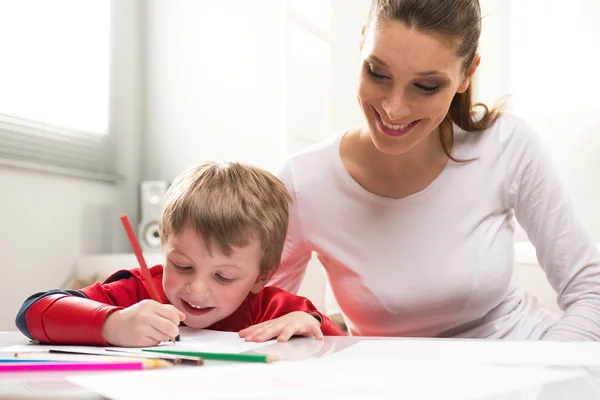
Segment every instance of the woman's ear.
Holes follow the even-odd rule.
[[[468,68],[464,76],[462,81],[457,90],[457,93],[464,93],[469,87],[471,83],[475,73],[480,63],[481,59],[479,53],[476,53],[471,64]]]

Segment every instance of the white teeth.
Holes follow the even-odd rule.
[[[414,121],[410,123],[401,125],[396,125],[390,124],[385,121],[382,118],[381,120],[383,125],[387,128],[393,130],[401,130],[405,129],[413,123]]]
[[[188,306],[189,304],[192,308],[201,310],[204,309],[208,308],[210,307],[196,306],[188,302]]]

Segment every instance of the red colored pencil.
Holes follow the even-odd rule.
[[[120,218],[125,230],[129,240],[134,253],[136,256],[142,272],[144,279],[146,282],[150,291],[150,294],[154,301],[160,302],[158,292],[144,258],[142,252],[141,248],[128,218],[126,214],[122,214]],[[175,338],[171,338],[171,342],[175,343]]]
[[[128,218],[126,214],[122,214],[120,218],[130,242],[131,246],[140,266],[142,273],[147,284],[149,288],[152,298],[156,301],[160,301],[157,290],[155,286],[144,258],[142,252],[141,248],[137,240],[136,236]]]

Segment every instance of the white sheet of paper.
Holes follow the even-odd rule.
[[[91,352],[95,352],[102,351],[106,348],[95,346],[81,346],[59,345],[50,345],[28,344],[23,345],[16,345],[7,347],[0,349],[4,352],[24,353],[25,352],[47,352],[52,349],[58,349],[72,351]]]
[[[521,389],[574,378],[584,374],[580,370],[572,369],[555,370],[540,368],[460,365],[456,366],[419,365],[413,366],[403,363],[382,363],[374,359],[337,362],[334,358],[267,364],[240,364],[215,368],[174,368],[166,370],[131,373],[110,374],[69,378],[69,381],[114,400],[137,398],[151,399],[182,398],[223,399],[245,398],[278,399],[326,398],[331,399],[398,398],[423,399],[442,398],[446,400],[477,398],[516,391]]]
[[[362,340],[340,352],[335,353],[327,357],[340,362],[352,362],[356,360],[373,358],[383,361],[395,362],[399,361],[412,364],[419,363],[479,364],[517,366],[557,366],[561,367],[580,366],[600,366],[600,343],[588,342],[507,341],[481,340],[441,340],[401,339],[399,340]]]
[[[226,353],[240,353],[260,348],[269,345],[275,341],[269,341],[260,343],[246,342],[234,332],[224,332],[209,330],[197,330],[185,327],[180,328],[180,341],[175,344],[169,342],[165,342],[153,348],[163,347],[174,350],[196,351]],[[106,349],[114,349],[139,352],[141,348],[120,347],[68,346],[27,344],[7,347],[1,350],[9,352],[46,352],[52,349],[60,349],[72,351],[80,351],[97,352]]]
[[[240,353],[261,348],[276,342],[275,340],[271,340],[259,343],[247,342],[243,339],[239,337],[238,333],[234,332],[223,332],[204,329],[200,330],[183,327],[180,330],[180,341],[173,346],[186,350],[195,351],[217,352],[220,353]]]

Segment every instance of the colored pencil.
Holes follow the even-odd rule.
[[[154,367],[149,367],[147,363],[141,362],[117,363],[97,363],[75,362],[62,362],[24,363],[0,364],[0,373],[5,372],[42,372],[65,371],[111,371],[134,370],[140,370],[152,368],[158,368],[158,360]]]
[[[132,357],[109,356],[109,355],[76,354],[52,353],[47,352],[45,353],[16,353],[15,356],[18,360],[34,362],[38,360],[47,360],[59,362],[63,361],[80,362],[99,362],[106,363],[110,362],[127,363],[132,363],[139,362],[143,363],[150,368],[164,368],[173,366],[173,362],[160,359]]]
[[[46,362],[51,362],[54,360],[42,359],[36,359],[32,358],[28,359],[14,358],[0,358],[0,364],[7,363],[36,363],[41,362],[39,363]]]
[[[158,292],[144,258],[141,248],[137,239],[134,231],[126,214],[122,214],[120,218],[129,240],[134,253],[137,259],[141,269],[144,279],[148,286],[151,296],[155,301],[160,302]],[[171,340],[174,344],[176,339],[172,336]]]
[[[142,349],[143,352],[161,353],[185,356],[201,357],[208,360],[234,361],[241,362],[249,362],[270,363],[278,360],[277,358],[267,355],[244,354],[232,353],[221,353],[201,352],[189,351],[169,350],[147,349]]]
[[[155,354],[142,354],[139,352],[132,352],[114,351],[110,349],[104,350],[100,350],[97,352],[93,352],[88,350],[84,351],[49,349],[49,354],[80,355],[101,356],[140,359],[160,359],[171,362],[177,365],[192,365],[199,366],[203,365],[204,360],[199,357],[191,357],[162,354],[163,355]],[[27,353],[19,353],[23,355]],[[109,354],[106,352],[112,352]]]

